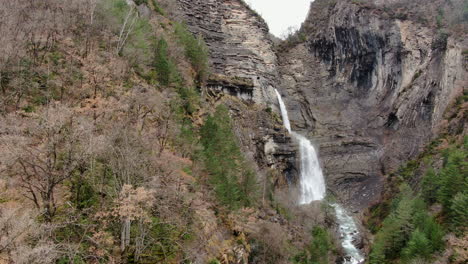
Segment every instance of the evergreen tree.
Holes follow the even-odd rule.
[[[169,85],[171,78],[171,64],[167,52],[168,45],[164,38],[161,37],[157,43],[155,51],[155,58],[154,67],[157,73],[157,77],[159,82],[163,85]]]
[[[407,193],[403,193],[403,197],[399,203],[397,208],[394,213],[390,218],[387,232],[388,232],[387,240],[386,255],[390,258],[394,258],[398,257],[401,250],[405,245],[408,239],[414,228],[412,221],[414,210],[413,212],[414,201],[411,196],[411,191],[407,189]]]
[[[449,210],[451,206],[452,198],[458,193],[467,189],[468,188],[467,175],[468,175],[467,166],[468,162],[466,160],[466,151],[458,149],[450,149],[446,154],[444,167],[441,171],[440,176],[440,187],[437,194],[439,203],[440,201],[443,205],[445,210]]]
[[[208,49],[202,37],[200,36],[196,37],[191,33],[187,29],[185,25],[181,24],[175,24],[175,33],[178,38],[180,43],[184,45],[186,57],[190,60],[191,64],[197,75],[196,78],[199,83],[204,81],[208,73]]]
[[[210,182],[213,186],[219,200],[224,204],[234,209],[240,206],[248,206],[252,204],[254,200],[256,187],[255,174],[249,169],[241,152],[236,139],[232,131],[232,125],[228,110],[225,106],[219,106],[213,115],[208,117],[201,129],[201,142],[204,148],[204,158],[206,167],[210,175]]]
[[[466,192],[460,192],[454,197],[450,210],[450,219],[452,227],[458,232],[456,233],[462,233],[466,231],[466,226],[468,222],[468,196]]]
[[[411,235],[411,237],[407,244],[407,245],[402,251],[402,255],[404,259],[409,260],[410,260],[417,257],[421,257],[425,259],[428,259],[433,251],[432,249],[430,240],[425,236],[425,234],[418,229],[416,229]]]
[[[374,244],[372,245],[372,249],[369,256],[369,263],[372,264],[384,264],[388,262],[386,262],[385,251],[385,247],[384,240],[381,236],[384,234],[380,233],[379,233]]]
[[[331,242],[330,236],[326,229],[316,226],[312,231],[313,239],[311,243],[309,248],[310,256],[311,263],[316,264],[328,264],[328,253],[332,245]]]
[[[440,185],[439,177],[438,177],[433,168],[430,168],[427,172],[423,180],[422,185],[422,194],[425,200],[426,201],[430,204],[437,202],[437,190]]]

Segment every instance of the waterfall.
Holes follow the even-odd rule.
[[[292,131],[286,107],[279,92],[275,89],[279,104],[284,125],[288,131],[298,143],[299,145],[301,163],[300,174],[300,191],[299,204],[308,204],[313,201],[321,200],[325,197],[326,189],[324,178],[320,165],[317,152],[312,144],[308,139],[301,135]]]
[[[280,111],[281,113],[284,126],[287,130],[290,134],[291,132],[291,128],[289,119],[287,109],[284,103],[280,94],[276,88],[275,90],[278,100],[280,107]]]
[[[323,173],[321,169],[318,157],[318,153],[310,141],[305,137],[293,131],[292,131],[286,107],[279,92],[275,89],[281,112],[283,123],[285,127],[294,139],[298,142],[299,146],[301,162],[300,173],[300,191],[299,204],[308,204],[313,201],[321,200],[325,197],[326,189]],[[363,263],[364,259],[359,250],[353,245],[353,241],[359,236],[359,231],[352,217],[347,214],[344,208],[343,208],[338,204],[330,204],[334,207],[337,219],[340,229],[340,234],[343,248],[346,254],[343,264],[356,264]]]

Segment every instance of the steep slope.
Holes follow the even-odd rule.
[[[463,45],[463,35],[447,35],[438,19],[422,22],[420,15],[440,13],[436,7],[445,1],[435,1],[420,12],[400,10],[409,0],[373,1],[317,0],[313,5],[308,19],[294,41],[275,46],[264,21],[241,0],[46,0],[42,1],[12,0],[0,6],[0,22],[0,209],[0,263],[342,263],[343,257],[332,209],[319,203],[297,206],[297,186],[300,164],[298,145],[283,127],[274,87],[281,91],[290,114],[293,130],[315,141],[320,148],[329,192],[358,209],[363,209],[393,189],[384,187],[384,176],[419,153],[425,143],[438,133],[448,105],[456,106],[447,129],[466,135],[466,102],[457,105],[450,102],[466,87],[466,51]],[[368,238],[356,243],[366,253]],[[375,221],[377,226],[385,215],[378,215]]]

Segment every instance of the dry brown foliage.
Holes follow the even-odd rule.
[[[0,263],[5,260],[6,263],[25,264],[33,263],[36,264],[44,264],[55,263],[58,253],[56,245],[51,242],[44,233],[45,229],[43,225],[38,224],[36,220],[37,215],[33,210],[17,207],[14,208],[2,205],[0,208]],[[31,243],[30,240],[34,240],[37,242]]]

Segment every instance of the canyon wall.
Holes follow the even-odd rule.
[[[278,78],[277,65],[277,57],[274,51],[272,42],[268,33],[268,27],[261,17],[246,6],[242,1],[236,0],[177,0],[189,28],[193,32],[203,36],[210,50],[212,71],[217,74],[228,76],[232,78],[238,77],[251,79],[254,85],[253,94],[241,94],[246,99],[252,100],[256,103],[265,105],[276,101],[274,90]]]
[[[182,11],[191,31],[203,35],[210,49],[213,72],[234,79],[238,77],[252,79],[251,92],[242,93],[242,89],[230,93],[257,105],[258,111],[264,111],[266,106],[278,111],[273,88],[280,90],[288,108],[293,128],[314,141],[320,147],[320,156],[326,177],[329,191],[341,200],[358,209],[365,208],[378,199],[383,186],[383,176],[395,170],[410,158],[415,157],[428,142],[436,135],[445,110],[463,90],[466,84],[463,50],[462,42],[427,25],[392,14],[377,5],[370,6],[348,1],[317,0],[313,4],[308,18],[304,23],[299,37],[301,41],[275,48],[262,19],[239,0],[178,0]],[[297,180],[297,150],[290,138],[281,135],[287,132],[276,124],[255,123],[250,114],[238,112],[237,117],[239,131],[251,128],[248,133],[239,133],[242,143],[251,150],[258,164],[280,168],[290,178],[287,182]],[[215,82],[211,86],[225,86],[229,92],[229,85]]]

